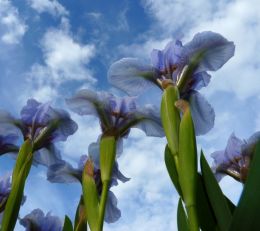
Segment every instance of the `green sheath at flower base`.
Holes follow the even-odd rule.
[[[165,89],[162,96],[161,107],[161,118],[163,126],[170,150],[173,155],[176,156],[178,155],[178,139],[179,131],[180,117],[179,110],[175,107],[175,103],[179,98],[179,92],[177,87],[171,84],[169,84]],[[176,163],[176,166],[178,170],[178,163]]]
[[[87,214],[87,220],[91,231],[99,231],[98,227],[99,213],[99,198],[94,178],[94,166],[92,162],[93,161],[88,160],[84,168],[83,174],[82,177],[82,185],[84,201],[86,214]]]
[[[181,187],[185,204],[187,210],[190,226],[190,230],[198,230],[198,225],[196,211],[196,193],[197,171],[197,151],[195,135],[193,123],[189,106],[188,102],[183,100],[179,100],[174,104],[183,112],[183,116],[180,123],[179,138],[179,159],[178,157],[179,163],[179,180]]]
[[[116,154],[116,138],[113,136],[105,136],[101,138],[100,145],[100,160],[101,178],[103,183],[106,181],[110,181],[112,171],[115,160]]]
[[[16,163],[13,173],[12,182],[11,192],[8,198],[3,217],[1,231],[11,231],[14,229],[19,212],[21,203],[23,198],[23,194],[25,183],[31,167],[33,159],[32,146],[31,141],[27,139],[21,147],[19,151]]]

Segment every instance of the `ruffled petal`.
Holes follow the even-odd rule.
[[[241,149],[243,144],[245,144],[245,142],[240,139],[237,137],[236,137],[234,133],[232,133],[229,138],[227,144],[225,151],[225,154],[227,158],[231,161],[236,158],[240,156],[241,154]]]
[[[243,144],[242,149],[242,154],[245,155],[252,156],[254,153],[256,145],[260,140],[260,132],[258,132],[254,133],[251,137],[250,135],[249,139]]]
[[[194,90],[199,90],[204,87],[208,86],[209,83],[211,78],[211,74],[210,76],[207,72],[203,71],[205,72],[200,72],[193,75],[192,78],[192,85],[191,89]]]
[[[105,217],[105,221],[108,223],[113,223],[117,221],[121,216],[121,212],[117,207],[117,199],[113,192],[109,191],[108,193],[108,197],[106,206]]]
[[[156,81],[156,76],[152,66],[148,65],[144,63],[140,60],[136,58],[124,58],[116,62],[111,65],[108,71],[108,81],[114,86],[124,91],[130,95],[138,95],[142,93],[147,89],[154,85],[158,85]]]
[[[188,53],[191,60],[195,55],[202,53],[202,57],[200,58],[198,69],[197,67],[197,72],[206,71],[215,71],[222,67],[230,58],[234,55],[235,47],[234,43],[229,41],[220,34],[209,31],[205,31],[195,35],[191,42],[188,43],[184,46]]]
[[[195,91],[192,91],[188,99],[190,104],[191,112],[195,130],[196,135],[202,135],[206,133],[212,128],[213,128],[215,119],[215,113],[213,108],[212,107],[204,97],[199,93]]]
[[[57,127],[52,134],[52,141],[55,142],[62,141],[66,141],[68,137],[69,136],[73,134],[77,131],[78,127],[77,123],[71,119],[69,113],[64,110],[60,109],[55,109],[51,108],[48,113],[48,115],[50,119],[50,123],[55,122],[53,123],[58,123]]]
[[[48,167],[52,165],[60,162],[61,161],[61,157],[60,153],[56,148],[54,145],[50,145],[50,146],[42,148],[34,153],[33,162],[33,164],[37,166],[39,164]]]
[[[26,231],[31,231],[32,224],[35,230],[48,231],[61,231],[62,229],[62,223],[58,216],[51,216],[51,214],[49,213],[45,216],[42,210],[38,209],[35,209],[29,214],[24,217],[25,218],[20,219],[20,224],[26,228]]]
[[[53,183],[71,183],[79,181],[81,178],[81,171],[78,170],[72,167],[72,165],[64,161],[59,161],[61,162],[51,165],[48,169],[47,176],[47,180]]]
[[[140,120],[137,124],[132,127],[134,127],[138,128],[144,131],[147,136],[162,137],[164,137],[165,136],[164,131],[162,127],[161,118],[160,119],[159,109],[154,106],[155,105],[147,104],[142,108],[137,111],[135,119]]]

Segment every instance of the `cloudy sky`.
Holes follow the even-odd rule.
[[[111,87],[107,81],[107,71],[112,62],[123,57],[130,56],[149,60],[152,48],[162,49],[170,39],[181,39],[184,43],[190,41],[195,33],[207,30],[218,32],[236,44],[235,56],[217,72],[212,74],[212,81],[202,92],[215,109],[216,115],[215,126],[209,133],[198,138],[199,147],[204,150],[210,163],[210,153],[223,148],[229,135],[234,131],[238,137],[247,138],[254,132],[260,130],[260,53],[259,45],[260,37],[260,6],[257,0],[206,0],[186,1],[182,0],[102,1],[80,0],[76,1],[54,0],[0,0],[0,107],[18,116],[21,108],[31,96],[43,102],[51,101],[54,106],[65,107],[64,98],[72,96],[78,89],[87,88],[98,90],[106,90],[122,95],[124,94]],[[120,170],[132,180],[113,188],[118,200],[118,205],[122,212],[122,217],[117,223],[105,226],[105,231],[151,230],[176,230],[176,206],[178,198],[171,184],[164,165],[163,156],[165,140],[158,138],[147,138],[141,131],[133,130],[124,146],[124,154],[119,158]],[[52,184],[46,181],[46,168],[32,168],[25,190],[27,200],[21,211],[21,218],[35,208],[40,208],[45,212],[49,211],[63,219],[66,213],[72,218],[80,195],[80,188],[78,184],[64,185]],[[59,144],[63,157],[75,166],[80,155],[87,153],[88,144],[96,140],[100,132],[97,119],[90,117],[80,117],[70,113],[79,125],[79,129],[75,135],[69,138],[67,144]],[[222,180],[221,185],[225,193],[236,203],[241,190],[240,184],[226,177]],[[8,156],[0,157],[0,174],[11,171],[14,161]],[[141,96],[139,103],[148,102],[158,104],[160,100],[160,93],[153,91]],[[18,224],[16,230],[24,230]]]

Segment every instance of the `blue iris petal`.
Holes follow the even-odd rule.
[[[215,117],[215,113],[212,107],[208,102],[199,92],[194,91],[193,90],[188,99],[190,104],[191,112],[194,124],[195,130],[196,135],[201,135],[207,133],[214,125]]]

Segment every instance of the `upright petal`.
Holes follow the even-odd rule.
[[[202,54],[199,61],[199,65],[196,72],[207,71],[215,71],[222,67],[230,58],[234,55],[235,47],[234,43],[229,41],[220,34],[209,31],[205,31],[197,34],[193,37],[192,41],[188,43],[184,46],[188,53],[191,60],[195,55]]]
[[[20,224],[26,228],[26,231],[36,230],[39,231],[61,231],[62,229],[62,223],[60,219],[56,216],[53,216],[49,213],[46,214],[46,217],[43,212],[43,211],[39,209],[35,209],[29,214],[24,217],[25,218],[20,219]]]
[[[251,136],[249,138],[243,145],[242,147],[242,151],[243,155],[247,155],[251,157],[254,153],[256,145],[260,140],[260,132],[257,132],[255,133]]]
[[[51,122],[57,123],[57,125],[52,134],[52,140],[53,142],[62,141],[66,141],[68,137],[69,136],[73,134],[77,131],[78,127],[77,123],[73,121],[70,117],[69,113],[64,110],[60,109],[56,109],[50,108],[49,113],[48,111],[49,121],[50,119],[49,123],[53,123]]]
[[[196,135],[202,135],[208,132],[214,125],[215,117],[215,113],[213,108],[212,107],[204,97],[199,93],[195,91],[192,91],[188,99],[190,104],[191,112],[195,130]]]
[[[232,133],[229,138],[227,144],[225,151],[225,154],[230,161],[232,162],[233,159],[235,159],[241,155],[241,149],[243,144],[244,146],[245,142],[240,139],[237,137],[236,137],[234,133]]]
[[[111,65],[108,71],[108,81],[114,86],[124,91],[130,95],[137,95],[141,94],[145,90],[154,85],[159,86],[156,81],[156,75],[154,71],[153,67],[136,58],[124,58],[116,62]]]
[[[33,164],[37,166],[39,164],[48,167],[52,165],[60,162],[61,161],[61,157],[60,153],[54,145],[50,145],[45,147],[44,147],[38,150],[34,153],[33,162]]]

